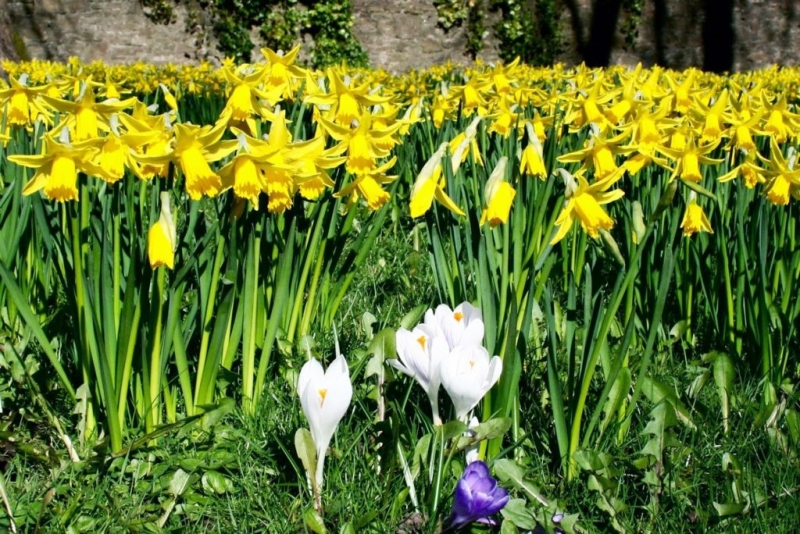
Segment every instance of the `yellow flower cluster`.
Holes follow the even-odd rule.
[[[421,123],[430,140],[447,125],[464,124],[435,151],[420,172],[411,190],[410,209],[412,218],[426,214],[435,199],[456,214],[465,213],[447,194],[442,162],[447,156],[454,177],[467,158],[481,167],[489,147],[480,145],[487,135],[507,139],[512,148],[486,184],[482,220],[493,226],[507,222],[515,197],[514,182],[524,176],[563,178],[567,200],[558,218],[552,244],[563,238],[576,220],[592,238],[615,224],[603,206],[624,196],[618,182],[649,168],[665,168],[671,179],[697,190],[705,175],[726,182],[740,179],[747,188],[759,187],[769,201],[780,206],[800,197],[800,170],[795,170],[795,146],[800,138],[800,117],[795,110],[800,70],[776,68],[724,77],[693,70],[678,72],[656,68],[533,68],[517,63],[464,67],[445,65],[396,77],[383,71],[352,71],[342,67],[320,72],[299,67],[297,47],[284,55],[263,49],[264,62],[237,66],[227,61],[219,70],[208,66],[147,65],[109,66],[99,63],[3,62],[11,83],[0,91],[0,140],[6,141],[13,128],[30,128],[37,120],[47,127],[41,155],[12,155],[9,160],[38,170],[23,190],[26,195],[40,190],[56,201],[76,200],[78,171],[114,184],[127,172],[143,180],[167,175],[171,165],[180,170],[187,194],[193,199],[213,197],[230,188],[238,198],[258,208],[260,194],[266,194],[268,211],[281,212],[291,207],[297,195],[312,200],[334,185],[329,171],[343,165],[348,177],[334,194],[354,203],[361,199],[373,210],[383,206],[390,198],[385,186],[395,178],[387,174],[396,162],[394,154],[413,124]],[[180,121],[178,102],[190,94],[226,96],[226,105],[214,124],[200,126]],[[294,139],[284,105],[299,100],[314,112],[309,139]],[[696,196],[687,197],[684,233],[712,230]],[[158,115],[139,99],[158,92],[173,109]],[[542,146],[551,134],[559,144],[556,161],[547,163]],[[211,163],[225,160],[223,166],[215,171]]]

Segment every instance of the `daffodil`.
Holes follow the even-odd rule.
[[[297,80],[305,79],[306,75],[306,70],[294,64],[295,63],[301,48],[299,44],[284,54],[280,51],[276,52],[269,48],[262,48],[261,52],[267,63],[265,80],[266,90],[269,92],[277,92],[283,100],[290,100],[294,98],[297,84]]]
[[[670,179],[674,179],[677,175],[682,179],[690,182],[699,183],[702,179],[702,173],[699,164],[713,165],[721,163],[722,159],[717,159],[711,158],[705,155],[711,152],[719,145],[716,141],[702,146],[697,146],[694,141],[694,137],[690,134],[686,139],[683,148],[677,149],[670,147],[658,147],[657,150],[677,162],[677,164]]]
[[[327,76],[330,81],[330,93],[309,94],[304,100],[308,103],[329,106],[335,123],[344,127],[349,127],[355,121],[363,121],[364,113],[369,106],[380,104],[389,100],[390,98],[371,94],[369,84],[356,85],[352,83],[349,77],[342,78],[332,69],[328,69]]]
[[[265,163],[279,151],[281,147],[274,147],[263,141],[250,137],[245,133],[234,128],[238,143],[238,153],[232,160],[220,169],[219,173],[223,190],[232,187],[235,194],[238,198],[249,200],[253,207],[257,209],[259,195],[266,190],[266,183],[261,165]],[[291,167],[286,167],[287,172],[291,172]]]
[[[563,169],[557,169],[566,183],[567,202],[555,222],[558,229],[550,242],[552,246],[565,237],[576,219],[580,221],[582,227],[592,238],[598,238],[600,229],[609,230],[614,226],[614,221],[605,211],[602,206],[618,199],[625,195],[621,189],[607,191],[620,178],[621,174],[590,184],[579,172],[574,176]]]
[[[593,133],[586,143],[585,148],[557,157],[558,162],[582,162],[585,167],[594,171],[594,175],[598,181],[622,172],[615,159],[616,154],[622,154],[632,152],[633,148],[620,146],[623,139],[627,136],[627,132],[610,138],[606,130],[603,134],[598,130],[597,126],[593,126]]]
[[[65,124],[71,129],[74,141],[81,141],[97,137],[101,130],[108,131],[108,123],[111,115],[133,106],[137,99],[132,97],[122,101],[111,99],[98,102],[95,95],[95,86],[103,86],[89,79],[80,82],[80,89],[74,102],[52,97],[45,95],[41,97],[46,104],[60,112],[68,114]]]
[[[457,86],[452,86],[451,89],[455,98],[460,98],[462,113],[466,116],[472,115],[476,110],[486,108],[488,103],[483,94],[492,86],[492,80],[476,74],[467,79],[463,85]]]
[[[321,489],[323,484],[324,463],[328,447],[338,425],[349,407],[353,394],[348,365],[344,357],[338,353],[338,342],[337,345],[337,356],[325,371],[318,360],[312,358],[304,364],[299,374],[297,390],[303,411],[309,423],[311,434],[315,445],[317,459],[314,477],[316,488]]]
[[[137,156],[138,160],[146,164],[163,164],[173,161],[180,167],[185,179],[185,188],[191,199],[198,200],[204,196],[215,197],[222,189],[222,181],[218,174],[210,168],[209,163],[223,158],[235,150],[239,144],[237,140],[220,141],[228,118],[223,116],[217,124],[200,127],[192,124],[177,124],[173,127],[175,132],[174,147],[172,151],[162,156]]]
[[[681,224],[684,236],[689,236],[702,231],[714,234],[709,221],[702,207],[696,201],[696,194],[692,192],[683,217]]]
[[[440,128],[445,120],[451,120],[454,118],[454,114],[456,107],[452,98],[449,94],[446,89],[443,88],[441,93],[436,94],[433,99],[430,109],[431,117],[436,128]]]
[[[390,150],[381,147],[381,140],[395,135],[401,126],[399,123],[380,129],[372,129],[372,119],[370,113],[366,112],[358,120],[354,120],[349,127],[343,127],[321,118],[319,123],[332,138],[340,142],[342,148],[346,147],[347,160],[346,165],[347,171],[358,176],[371,173],[377,166],[377,160],[389,156]]]
[[[340,155],[342,151],[340,147],[325,148],[325,139],[321,134],[321,129],[320,134],[308,141],[293,143],[289,148],[285,157],[288,162],[295,166],[294,176],[296,185],[301,196],[308,200],[316,200],[324,190],[333,187],[334,183],[328,174],[329,171],[345,163],[347,158]]]
[[[369,208],[374,211],[381,208],[389,200],[390,194],[382,186],[393,182],[397,177],[384,174],[393,167],[396,161],[396,157],[392,157],[389,161],[364,174],[360,174],[356,175],[354,180],[342,188],[333,195],[338,198],[350,196],[347,206],[350,207],[356,203],[359,198],[363,198],[366,202]]]
[[[135,152],[134,156],[139,164],[131,168],[138,177],[143,180],[149,180],[156,176],[167,177],[170,160],[162,158],[159,163],[147,162],[141,162],[137,156],[162,157],[168,155],[174,136],[172,122],[173,112],[168,112],[162,115],[150,115],[148,110],[142,103],[136,102],[131,116],[124,113],[118,114],[119,122],[124,125],[128,132],[141,134],[152,133],[152,138],[142,146],[135,147]]]
[[[168,191],[160,193],[161,209],[159,218],[151,227],[148,233],[148,256],[151,268],[154,269],[162,265],[172,269],[174,268],[174,259],[177,243],[176,228],[172,214],[170,204],[170,195]]]
[[[0,110],[6,107],[5,119],[9,125],[29,126],[38,117],[43,117],[46,122],[51,123],[50,112],[40,102],[40,96],[46,93],[50,86],[48,85],[33,87],[28,86],[29,78],[28,74],[23,74],[17,79],[9,75],[10,88],[0,90]]]
[[[600,130],[604,130],[608,126],[608,122],[603,111],[602,105],[613,97],[613,95],[603,93],[602,90],[604,80],[604,76],[601,71],[593,82],[588,91],[583,88],[580,84],[576,84],[577,88],[574,97],[565,97],[564,99],[569,106],[566,114],[564,118],[564,124],[569,125],[571,133],[578,131],[583,127],[590,124],[596,124]]]
[[[491,122],[487,130],[491,133],[495,133],[503,137],[508,137],[512,128],[518,123],[518,109],[516,105],[507,98],[503,97],[498,101],[497,108],[491,113],[487,117]]]
[[[442,143],[439,148],[424,165],[416,179],[411,191],[410,214],[413,219],[425,214],[430,208],[434,198],[453,213],[461,216],[466,215],[446,193],[444,189],[446,185],[443,175],[441,161],[447,151],[448,143]]]
[[[800,128],[800,115],[789,111],[785,93],[779,95],[774,103],[770,104],[765,92],[762,91],[761,100],[763,109],[767,117],[767,119],[762,129],[765,134],[770,136],[779,142],[783,142],[790,136],[795,136]]]
[[[605,116],[611,124],[615,125],[622,121],[636,108],[637,104],[643,103],[637,99],[637,92],[638,78],[642,68],[641,62],[636,67],[632,73],[627,77],[619,94],[621,98],[606,111]]]
[[[510,211],[516,192],[514,188],[504,179],[507,162],[507,157],[504,156],[499,159],[497,164],[490,176],[485,187],[484,194],[486,202],[486,206],[482,213],[480,223],[482,225],[488,222],[492,228],[508,221]]]
[[[99,145],[99,151],[93,162],[106,172],[101,178],[112,184],[123,178],[126,167],[135,173],[139,172],[139,164],[134,157],[136,149],[150,142],[157,136],[158,132],[149,131],[121,133],[118,123],[118,118],[116,114],[111,116],[109,123],[109,134],[104,137]]]
[[[478,126],[482,118],[478,116],[473,119],[465,130],[454,137],[450,142],[449,147],[451,155],[451,166],[454,176],[462,164],[470,153],[471,153],[476,164],[483,166],[483,162],[479,146],[476,139]]]
[[[703,122],[701,139],[701,143],[705,144],[710,143],[718,143],[727,129],[726,123],[728,114],[727,110],[729,105],[728,90],[724,89],[715,99],[713,105],[709,106],[701,104],[694,108],[696,115],[703,118]]]
[[[251,117],[256,116],[263,118],[271,117],[271,109],[265,103],[272,105],[276,104],[280,98],[281,87],[270,91],[262,91],[259,86],[266,73],[264,67],[241,66],[236,68],[223,68],[222,72],[226,80],[232,88],[223,112],[235,123],[241,124]]]
[[[10,155],[7,159],[19,165],[38,169],[30,181],[23,187],[22,194],[27,196],[42,189],[46,198],[60,202],[78,199],[77,181],[79,172],[94,176],[102,177],[107,180],[114,180],[103,169],[91,162],[98,151],[97,140],[93,140],[72,144],[69,137],[69,132],[67,128],[62,128],[59,143],[48,136],[44,137],[43,155]]]
[[[766,195],[768,200],[776,205],[787,205],[792,195],[796,196],[800,190],[800,169],[795,169],[797,153],[793,147],[788,148],[788,155],[785,157],[775,138],[770,138],[770,156],[767,161],[768,165],[766,173],[769,178],[766,183]]]
[[[759,167],[756,163],[757,151],[746,153],[740,164],[735,166],[727,173],[718,177],[717,180],[722,183],[730,181],[740,176],[744,179],[745,186],[749,189],[753,189],[757,184],[766,182],[766,169]]]
[[[685,116],[693,104],[695,96],[701,90],[694,85],[698,71],[694,69],[690,69],[686,74],[682,82],[679,83],[676,76],[672,73],[668,73],[665,75],[672,91],[665,99],[664,104],[673,111]]]
[[[547,178],[547,172],[543,158],[544,154],[542,145],[538,135],[535,131],[534,126],[529,121],[525,125],[525,129],[528,136],[528,143],[525,148],[521,151],[520,160],[520,174],[536,176],[543,180]]]

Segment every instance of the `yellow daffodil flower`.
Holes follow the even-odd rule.
[[[528,136],[528,143],[521,153],[520,162],[520,174],[539,177],[541,180],[545,180],[547,176],[547,171],[544,162],[543,155],[543,147],[531,121],[525,124],[525,129]]]
[[[59,142],[54,141],[50,136],[44,136],[43,155],[16,155],[8,156],[9,160],[19,165],[37,169],[31,180],[23,187],[22,194],[28,196],[42,189],[46,198],[60,202],[78,199],[77,181],[79,172],[94,176],[102,177],[107,180],[114,180],[103,169],[91,162],[98,151],[98,140],[93,140],[72,144],[70,142],[68,128],[62,128]]]
[[[693,104],[694,98],[700,89],[694,86],[694,83],[698,73],[695,69],[690,69],[681,83],[677,81],[676,76],[672,73],[667,73],[666,76],[667,81],[672,91],[664,100],[664,104],[671,110],[682,115],[686,115]]]
[[[362,121],[364,114],[364,110],[370,106],[387,102],[390,98],[371,94],[369,83],[351,86],[349,78],[344,80],[332,69],[328,69],[327,76],[330,81],[330,93],[309,94],[305,99],[307,103],[330,106],[330,110],[333,115],[333,120],[337,125],[348,127],[355,121]]]
[[[769,178],[766,183],[766,195],[768,200],[776,205],[788,205],[791,196],[796,196],[800,190],[800,169],[795,169],[797,154],[796,150],[791,146],[788,151],[788,156],[784,157],[783,153],[774,138],[770,138],[770,158],[767,160],[768,166],[766,173]]]
[[[657,148],[657,150],[677,162],[677,164],[670,179],[671,180],[678,176],[682,179],[690,182],[699,183],[702,179],[702,173],[699,166],[701,163],[707,165],[713,165],[721,163],[724,160],[712,158],[705,156],[718,146],[718,143],[713,143],[703,146],[697,146],[694,141],[694,137],[690,134],[685,140],[685,146],[681,149],[670,148],[662,146]]]
[[[48,91],[50,85],[35,87],[28,87],[29,75],[23,74],[19,79],[9,76],[10,88],[0,90],[0,111],[7,106],[5,117],[8,125],[30,126],[37,117],[42,117],[47,123],[52,124],[51,113],[40,102],[40,97]]]
[[[223,113],[227,113],[232,121],[236,123],[242,123],[254,116],[265,118],[272,117],[271,109],[262,102],[266,102],[271,106],[278,102],[282,88],[278,88],[268,92],[260,90],[258,87],[267,73],[263,67],[256,68],[247,66],[243,67],[222,69],[223,75],[232,88]]]
[[[616,164],[615,155],[632,152],[634,148],[618,146],[622,140],[627,137],[628,133],[623,133],[614,137],[609,137],[607,133],[600,133],[594,125],[594,132],[587,142],[585,148],[557,157],[558,162],[581,162],[587,169],[594,169],[594,176],[598,181],[622,172],[621,168]]]
[[[306,70],[294,64],[300,51],[300,46],[299,44],[286,53],[276,52],[268,48],[262,48],[261,52],[266,60],[267,64],[265,81],[266,85],[266,91],[270,93],[276,92],[284,100],[293,100],[297,86],[297,81],[305,79],[306,75]]]
[[[198,126],[190,124],[178,124],[174,126],[175,137],[173,150],[164,156],[136,156],[139,161],[146,164],[164,164],[171,161],[176,163],[181,170],[185,179],[185,188],[191,199],[198,200],[204,196],[214,197],[222,190],[222,183],[219,175],[210,168],[209,163],[216,161],[225,157],[236,149],[238,145],[238,140],[220,141],[225,129],[227,117],[223,115],[216,125]]]
[[[555,222],[558,229],[549,244],[554,245],[566,236],[576,219],[580,221],[582,228],[593,238],[598,238],[600,229],[610,230],[614,225],[614,221],[601,206],[619,199],[624,195],[624,191],[617,189],[609,192],[608,190],[622,175],[618,173],[609,178],[589,184],[580,172],[573,176],[564,169],[556,169],[565,181],[567,202]],[[574,179],[578,180],[577,185]]]
[[[639,74],[642,68],[642,64],[638,64],[634,71],[628,76],[620,92],[620,98],[611,108],[606,111],[605,116],[611,124],[616,125],[625,119],[631,112],[635,110],[636,106],[643,102],[636,99]]]
[[[433,98],[433,101],[430,108],[431,117],[436,128],[439,129],[445,120],[453,120],[456,107],[452,98],[449,97],[446,89],[443,89],[441,93],[436,94]]]
[[[307,200],[316,200],[325,189],[334,187],[334,183],[329,176],[327,171],[335,168],[345,163],[347,158],[341,155],[342,147],[336,146],[329,149],[325,148],[325,139],[321,134],[308,141],[295,143],[290,146],[286,156],[287,161],[295,166],[295,182],[301,196]]]
[[[262,166],[279,151],[280,147],[272,146],[265,142],[251,137],[241,131],[234,129],[237,134],[238,148],[238,154],[227,164],[220,169],[219,174],[222,184],[222,191],[232,187],[235,194],[238,198],[249,200],[254,208],[258,209],[258,198],[262,191],[267,190],[264,170]],[[291,173],[291,167],[286,166],[285,170]]]
[[[152,225],[148,233],[148,256],[150,265],[153,270],[161,266],[165,266],[170,269],[174,269],[174,263],[175,251],[177,247],[176,227],[173,218],[170,205],[170,195],[168,191],[160,193],[161,207],[159,219]]]
[[[347,159],[346,168],[351,174],[361,175],[370,173],[375,169],[377,160],[388,156],[390,151],[384,148],[386,139],[396,135],[401,125],[399,123],[379,129],[373,128],[371,116],[367,111],[362,116],[348,127],[344,127],[321,118],[319,123],[332,138],[340,142],[342,147],[347,147]]]
[[[681,228],[683,228],[683,235],[688,237],[701,231],[713,234],[714,233],[709,221],[702,207],[696,201],[696,195],[692,192],[681,223]]]
[[[477,110],[486,108],[488,103],[483,94],[488,91],[492,84],[492,80],[476,74],[468,78],[463,85],[452,86],[451,90],[453,94],[453,98],[458,98],[461,102],[461,109],[464,116],[470,116]]]
[[[139,164],[135,157],[136,149],[152,141],[159,134],[153,131],[120,133],[116,115],[112,115],[110,122],[110,130],[107,136],[102,139],[98,153],[93,162],[105,171],[105,175],[100,177],[112,184],[122,179],[126,168],[130,169],[137,175],[139,171]]]
[[[446,184],[442,172],[441,161],[447,150],[448,144],[443,142],[437,150],[426,163],[421,170],[412,188],[410,203],[410,214],[411,218],[417,218],[425,214],[430,208],[435,198],[441,204],[454,213],[461,216],[466,215],[445,192]]]
[[[112,114],[132,107],[137,100],[132,97],[123,101],[114,100],[96,101],[94,86],[99,85],[89,79],[81,83],[79,93],[74,102],[69,101],[44,95],[41,97],[46,104],[60,112],[68,114],[65,124],[72,130],[74,141],[81,141],[98,137],[101,129],[108,132],[108,122]]]
[[[719,95],[711,106],[699,105],[695,108],[697,116],[704,117],[703,122],[701,138],[701,143],[705,144],[712,143],[719,143],[727,128],[725,124],[729,102],[728,95],[728,90],[724,89]]]
[[[451,157],[451,165],[454,176],[463,162],[466,160],[468,154],[471,153],[475,162],[479,165],[483,166],[483,162],[480,150],[476,139],[478,126],[481,120],[480,116],[474,118],[465,130],[457,135],[450,141],[449,146]]]
[[[604,76],[601,72],[592,83],[591,88],[587,91],[578,85],[574,97],[564,97],[564,100],[570,105],[564,119],[564,123],[569,126],[571,132],[576,132],[586,125],[595,124],[602,130],[608,126],[608,122],[602,109],[602,105],[614,96],[610,94],[601,94],[604,80]]]
[[[491,229],[502,223],[507,223],[516,192],[514,188],[504,179],[505,175],[508,158],[504,156],[499,159],[488,180],[484,191],[486,206],[482,213],[480,223],[482,225],[489,221]]]
[[[497,109],[485,117],[492,121],[487,130],[491,133],[495,133],[503,137],[508,137],[512,128],[518,123],[518,112],[517,105],[505,98],[498,99]]]
[[[374,211],[382,207],[390,199],[390,194],[382,188],[382,185],[390,183],[396,179],[396,176],[388,176],[385,174],[387,170],[394,166],[397,157],[393,157],[382,165],[364,174],[357,175],[353,181],[334,194],[335,197],[340,198],[349,196],[348,207],[353,206],[360,196],[364,198],[369,208]]]
[[[770,104],[765,92],[762,92],[761,97],[762,106],[767,118],[766,122],[761,129],[764,133],[779,142],[784,142],[787,138],[796,136],[800,127],[800,115],[789,111],[785,93],[781,94],[772,105]]]

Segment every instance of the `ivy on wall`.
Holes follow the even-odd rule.
[[[644,0],[623,0],[622,7],[626,16],[621,28],[621,32],[625,37],[625,48],[632,49],[639,34],[638,29],[640,25],[641,21],[644,4]]]
[[[214,22],[213,29],[218,41],[218,49],[227,56],[242,62],[250,61],[252,52],[255,46],[251,38],[251,30],[256,30],[263,43],[272,49],[288,51],[307,34],[313,41],[310,58],[311,65],[317,68],[344,62],[355,68],[368,65],[368,57],[352,32],[353,20],[351,0],[197,0],[201,7],[211,10]],[[152,21],[168,24],[172,18],[172,0],[140,0]]]
[[[484,20],[487,11],[499,12],[501,17],[494,27],[494,33],[499,41],[499,56],[506,61],[511,61],[518,56],[526,63],[536,65],[546,65],[554,63],[562,48],[562,37],[557,0],[488,0],[488,4],[484,4],[483,0],[432,0],[438,14],[438,24],[447,31],[466,22],[467,38],[466,51],[473,59],[483,47],[485,33]],[[626,0],[632,4],[644,0]]]

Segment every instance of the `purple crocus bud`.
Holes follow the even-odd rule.
[[[456,487],[452,513],[448,521],[450,529],[457,530],[475,521],[491,525],[496,524],[489,517],[502,509],[509,500],[509,495],[506,489],[499,486],[497,480],[491,476],[487,465],[481,461],[475,461],[466,467]]]

